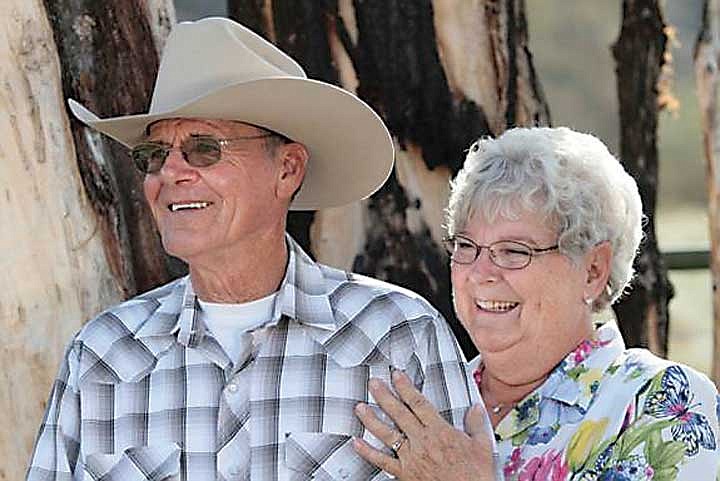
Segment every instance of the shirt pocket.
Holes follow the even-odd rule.
[[[85,466],[86,479],[109,481],[117,480],[130,481],[141,480],[170,481],[179,480],[181,450],[176,443],[151,446],[131,447],[127,448],[121,452],[112,454],[96,453],[86,455]]]
[[[285,441],[285,462],[290,474],[289,481],[304,481],[308,480],[323,481],[359,481],[391,479],[377,468],[363,460],[355,451],[352,445],[352,436],[344,434],[300,432],[287,433]]]

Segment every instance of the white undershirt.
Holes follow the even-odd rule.
[[[202,320],[212,333],[215,338],[233,361],[237,360],[242,348],[241,338],[244,333],[261,326],[271,320],[273,312],[273,308],[277,292],[268,296],[251,302],[238,304],[214,303],[203,301],[198,299],[201,309],[200,315]]]

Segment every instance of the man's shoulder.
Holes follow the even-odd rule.
[[[120,303],[105,309],[85,323],[76,336],[75,341],[79,341],[85,344],[110,337],[120,337],[138,332],[160,307],[167,301],[179,296],[181,297],[171,304],[180,303],[185,279],[180,278],[135,296]],[[171,306],[170,311],[174,310]]]
[[[420,295],[412,291],[381,280],[353,273],[340,271],[326,266],[322,267],[327,296],[337,328],[332,331],[313,331],[311,335],[322,344],[335,362],[344,367],[355,366],[365,362],[386,362],[401,369],[406,369],[413,358],[424,367],[443,365],[446,372],[444,383],[451,385],[465,386],[465,395],[467,381],[464,369],[464,360],[450,329],[440,312]]]
[[[127,382],[136,380],[147,373],[156,364],[159,353],[170,348],[173,343],[172,333],[177,320],[182,301],[184,290],[184,280],[180,279],[142,294],[107,309],[86,323],[73,340],[69,354],[77,384],[82,385],[86,382],[115,383],[119,381]]]
[[[343,271],[326,265],[319,264],[329,288],[329,296],[331,303],[335,309],[345,310],[345,308],[365,309],[372,305],[385,305],[388,310],[396,310],[405,317],[425,316],[431,318],[435,318],[441,316],[436,308],[421,295],[409,289],[379,279],[356,273]]]

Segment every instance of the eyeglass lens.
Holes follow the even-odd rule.
[[[469,264],[475,261],[481,254],[483,249],[488,249],[490,260],[496,265],[503,268],[514,269],[522,268],[528,265],[532,256],[532,250],[524,244],[512,241],[502,241],[496,242],[488,246],[479,246],[470,240],[460,237],[453,237],[444,242],[447,251],[453,261],[460,264]]]
[[[191,166],[198,167],[208,167],[218,162],[221,157],[221,146],[220,141],[212,137],[206,136],[192,136],[183,141],[180,148],[184,158]],[[166,144],[154,142],[146,142],[138,145],[132,149],[131,154],[134,163],[139,170],[144,173],[154,173],[159,171],[164,163],[172,148]]]

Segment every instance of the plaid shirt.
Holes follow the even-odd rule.
[[[461,354],[442,316],[418,295],[394,286],[317,264],[288,235],[289,257],[287,270],[273,308],[273,318],[266,327],[249,336],[263,339],[241,359],[231,360],[200,319],[198,302],[188,278],[182,278],[116,306],[86,324],[70,344],[51,393],[26,479],[124,480],[145,479],[216,480],[378,480],[390,477],[362,460],[353,450],[351,440],[354,435],[380,445],[355,417],[352,410],[359,401],[375,404],[366,387],[370,376],[388,380],[391,367],[403,369],[450,423],[462,429],[465,411],[477,397],[465,368]]]

